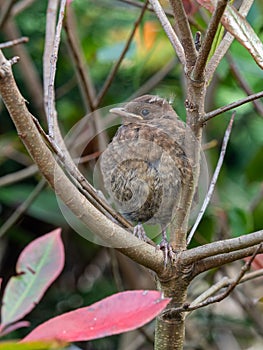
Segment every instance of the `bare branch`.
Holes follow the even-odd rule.
[[[218,267],[234,261],[239,260],[252,255],[255,249],[256,245],[252,246],[235,251],[231,251],[227,253],[219,254],[212,256],[209,257],[196,262],[192,275],[192,277],[193,277],[205,271],[208,271],[209,269]],[[263,252],[262,246],[259,251],[259,254]],[[260,244],[262,243],[261,241]]]
[[[18,15],[18,14],[22,12],[36,1],[37,0],[20,0],[20,1],[16,3],[12,9],[12,16],[14,16],[14,17]]]
[[[169,0],[170,3],[173,10],[173,15],[174,13],[176,31],[179,37],[179,38],[184,50],[186,59],[186,63],[187,69],[192,69],[192,68],[195,64],[197,56],[194,42],[186,13],[185,12],[183,4],[181,0]]]
[[[17,0],[10,0],[6,1],[4,6],[2,7],[0,17],[0,29],[2,29],[3,28],[11,13],[13,7],[16,1]]]
[[[129,48],[136,31],[137,28],[141,22],[148,5],[148,0],[146,0],[146,1],[138,18],[134,24],[133,28],[127,41],[119,58],[112,68],[106,80],[99,93],[95,103],[95,108],[98,108],[102,100],[109,88],[119,68],[119,67]]]
[[[191,78],[195,81],[203,81],[204,79],[204,74],[205,68],[215,35],[221,19],[227,5],[228,1],[229,0],[219,0],[217,3],[216,7],[208,26],[205,37],[202,44],[201,49],[198,56],[193,70],[191,74]]]
[[[87,107],[88,106],[90,111],[95,111],[95,100],[96,92],[93,84],[87,72],[84,61],[79,41],[77,37],[74,29],[75,25],[73,17],[72,8],[68,6],[67,11],[67,15],[64,22],[64,27],[67,37],[68,48],[70,52],[73,59],[73,63],[75,68],[76,68],[82,90],[83,96],[83,100]]]
[[[60,7],[58,20],[54,40],[52,47],[52,52],[50,58],[49,77],[48,85],[47,90],[48,90],[47,109],[47,116],[49,135],[51,138],[57,140],[58,144],[62,143],[61,142],[61,138],[59,134],[58,128],[57,115],[55,108],[55,97],[54,86],[56,69],[56,65],[58,57],[58,53],[61,35],[62,26],[67,0],[61,0],[61,4]]]
[[[225,133],[218,162],[211,181],[210,185],[202,206],[199,213],[197,218],[188,236],[187,241],[187,245],[189,245],[200,222],[211,199],[221,168],[222,167],[225,154],[227,145],[230,137],[231,132],[235,114],[233,112],[233,114],[230,121]]]
[[[210,81],[212,78],[214,73],[220,62],[225,55],[234,39],[234,36],[228,32],[227,32],[222,41],[217,48],[214,54],[208,63],[206,69],[206,81]],[[248,13],[250,9],[254,2],[254,0],[243,0],[243,2],[240,7],[239,12],[241,15],[245,17]]]
[[[28,197],[21,205],[19,205],[9,218],[8,218],[0,228],[0,237],[1,237],[18,221],[31,205],[33,202],[41,192],[46,185],[46,181],[42,179]]]
[[[43,105],[43,94],[42,83],[39,74],[38,74],[36,65],[34,61],[30,55],[25,45],[16,45],[11,48],[13,55],[20,57],[20,63],[18,67],[22,78],[22,82],[23,86],[27,89],[29,93],[31,106],[32,106],[38,115],[40,117],[44,118],[45,115]],[[11,41],[21,37],[22,35],[15,21],[11,18],[9,18],[4,27],[2,31],[7,39]]]
[[[165,13],[158,0],[149,0],[163,28],[167,35],[167,36],[171,43],[179,59],[183,65],[184,67],[186,63],[185,53],[183,47],[173,29]]]
[[[230,69],[232,73],[240,87],[244,90],[247,95],[249,96],[253,94],[253,92],[248,83],[244,78],[239,70],[237,65],[234,60],[229,53],[228,55],[227,53],[226,58],[230,67]],[[261,102],[261,101],[254,100],[252,102],[257,113],[263,117],[263,105]]]
[[[126,3],[132,6],[141,8],[145,5],[143,3],[135,0],[118,0],[121,2]],[[189,23],[190,23],[194,26],[199,30],[202,31],[203,29],[191,15],[189,18],[188,16]],[[170,17],[174,17],[173,14],[173,10],[172,12],[169,8],[165,8],[167,9],[164,9],[165,14]],[[147,11],[154,12],[152,6],[148,6],[147,9]]]
[[[223,240],[214,242],[188,250],[184,251],[180,253],[180,258],[184,264],[192,263],[200,261],[202,259],[215,256],[222,254],[227,254],[231,252],[238,251],[241,249],[249,248],[261,243],[263,240],[263,230],[255,232],[240,236],[240,237]],[[254,253],[252,252],[250,255]]]
[[[170,310],[166,312],[171,316],[171,314],[185,311],[189,312],[217,302],[221,301],[231,294],[231,293],[235,288],[241,281],[246,272],[250,269],[252,263],[256,256],[262,249],[262,243],[254,249],[253,255],[250,258],[241,269],[237,277],[231,280],[225,278],[216,285],[209,289],[209,292],[213,294],[219,290],[223,287],[227,285],[226,283],[228,282],[228,285],[225,291],[213,297],[209,297],[199,303],[195,301],[194,303],[190,304],[185,304],[181,307]]]
[[[19,44],[28,42],[29,40],[29,38],[27,37],[22,37],[17,39],[16,39],[2,43],[0,45],[0,49],[8,48]]]
[[[0,180],[0,187],[6,186],[23,180],[34,175],[38,172],[38,169],[36,165],[34,164],[24,169],[18,171],[1,177]]]
[[[242,105],[255,100],[263,97],[263,91],[262,91],[260,92],[259,92],[244,98],[229,104],[225,106],[219,108],[213,111],[206,113],[200,122],[203,123],[204,123],[220,114],[221,114],[228,111],[238,107]]]
[[[49,95],[49,83],[51,71],[51,60],[52,50],[54,43],[57,12],[59,0],[49,0],[48,3],[46,18],[46,28],[45,41],[43,59],[43,76],[44,98],[44,105],[47,119],[48,115],[49,101],[48,103]]]

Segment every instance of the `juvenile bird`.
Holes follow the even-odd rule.
[[[171,248],[167,242],[166,235],[166,227],[176,216],[181,195],[182,185],[192,177],[192,170],[189,152],[185,143],[185,125],[179,118],[169,103],[164,99],[157,96],[145,95],[130,101],[120,108],[112,108],[110,112],[122,117],[122,123],[111,142],[103,153],[101,159],[101,169],[105,188],[120,213],[127,219],[134,223],[160,224],[163,238],[160,246],[164,251],[165,265],[167,262],[167,255],[171,255]],[[141,232],[139,229],[134,232]]]

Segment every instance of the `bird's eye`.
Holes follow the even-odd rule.
[[[147,109],[142,109],[141,113],[143,117],[144,116],[146,116],[151,112]]]

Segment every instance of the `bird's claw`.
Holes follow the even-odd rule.
[[[175,253],[173,251],[172,247],[169,242],[165,239],[163,238],[160,243],[160,244],[157,245],[157,249],[163,251],[164,261],[164,268],[166,268],[168,263],[168,258],[172,264],[173,262],[175,257]]]
[[[142,225],[142,223],[141,225],[140,223],[136,225],[133,230],[133,234],[138,238],[143,241],[147,242],[148,238],[144,229]]]

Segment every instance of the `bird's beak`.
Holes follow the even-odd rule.
[[[120,107],[118,108],[113,108],[108,111],[111,113],[113,113],[121,117],[125,120],[131,121],[135,119],[138,120],[138,119],[143,120],[142,116],[126,111],[124,107]]]

